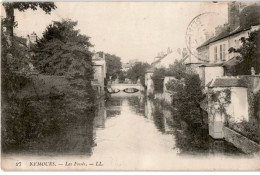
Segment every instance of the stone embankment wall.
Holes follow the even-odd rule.
[[[224,135],[225,140],[231,143],[238,148],[244,152],[248,154],[255,153],[260,151],[260,145],[253,141],[240,134],[229,128],[225,127],[223,127]]]

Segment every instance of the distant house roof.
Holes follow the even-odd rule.
[[[240,27],[235,30],[236,31],[229,32],[229,29],[227,29],[222,32],[218,35],[208,40],[198,47],[197,49],[200,49],[212,43],[228,37],[244,31],[250,30],[251,28],[252,27],[242,28],[244,27]]]
[[[243,9],[240,14],[239,19],[240,23],[240,27],[233,31],[230,31],[230,28],[228,27],[218,35],[211,38],[199,46],[197,49],[200,49],[204,47],[209,45],[209,44],[220,40],[225,38],[236,34],[245,31],[250,30],[253,26],[257,26],[260,25],[260,6],[258,5],[252,5]]]
[[[27,39],[22,37],[16,36],[12,37],[15,38],[13,39],[19,43],[24,44],[22,45],[26,46]]]
[[[155,70],[155,68],[153,67],[151,68],[147,70],[146,69],[146,73],[153,73]]]
[[[105,59],[105,55],[104,52],[95,52],[97,53],[93,53],[92,60],[101,60]]]
[[[243,60],[243,58],[236,56],[223,63],[223,66],[227,67],[236,65],[242,62]]]
[[[202,64],[198,67],[218,67],[223,65],[223,63],[205,63],[203,64]]]
[[[216,78],[211,82],[208,84],[206,85],[209,87],[247,87],[247,85],[245,81],[240,78],[234,77],[219,77],[221,78]]]
[[[162,55],[164,56],[158,57],[158,56],[154,58],[157,58],[157,60],[151,63],[152,66],[158,63],[168,55],[166,54]]]
[[[131,64],[129,63],[123,63],[122,66],[124,68],[130,68],[131,66]]]
[[[174,52],[170,52],[161,56],[158,56],[154,58],[157,59],[150,64],[153,66],[157,66],[158,63],[165,67],[167,67],[169,65],[174,63],[174,59],[175,60],[185,61],[188,57],[188,55],[182,55],[182,53],[180,53],[177,51],[172,51]]]
[[[203,64],[199,62],[188,62],[190,63],[185,63],[185,65],[200,64]]]

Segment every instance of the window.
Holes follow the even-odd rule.
[[[227,45],[223,44],[223,47],[222,58],[224,62],[226,60],[225,56],[226,56],[225,50],[226,52],[226,46]]]
[[[215,46],[214,49],[214,61],[217,62],[217,46]]]
[[[220,45],[220,60],[222,60],[222,53],[223,55],[222,45]]]
[[[220,46],[220,50],[219,57],[221,61],[225,61],[225,57],[226,55],[225,51],[226,49],[226,45],[225,44],[221,44]]]

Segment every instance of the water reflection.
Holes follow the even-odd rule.
[[[125,97],[112,97],[108,100],[101,99],[98,103],[95,111],[89,111],[87,116],[81,114],[73,118],[64,125],[60,133],[56,135],[39,142],[33,142],[27,145],[27,152],[40,154],[85,155],[92,157],[97,157],[101,159],[103,155],[108,155],[119,160],[123,156],[127,157],[129,153],[138,155],[138,157],[147,156],[153,154],[172,156],[187,154],[191,155],[198,154],[210,155],[209,154],[239,155],[241,152],[233,146],[224,141],[218,140],[214,140],[209,137],[207,127],[200,127],[192,126],[182,120],[177,111],[167,108],[160,103],[156,103],[141,95],[129,96]]]
[[[106,117],[96,116],[99,120],[95,119],[94,123],[102,119],[102,127],[103,131],[95,135],[96,139],[97,148],[94,149],[94,154],[100,152],[116,152],[119,147],[121,151],[128,148],[131,144],[133,151],[135,146],[138,152],[146,152],[150,149],[150,145],[157,145],[157,149],[160,151],[167,151],[176,154],[220,154],[228,155],[231,154],[236,155],[241,153],[238,149],[224,141],[220,140],[216,141],[209,137],[207,127],[201,127],[191,126],[180,118],[177,113],[169,109],[167,109],[159,103],[155,103],[141,95],[139,96],[117,97],[113,97],[108,101],[106,103],[106,107],[100,108],[100,110],[106,110],[106,112],[99,112],[99,115],[107,115]],[[100,124],[95,124],[95,126],[100,126]],[[104,124],[107,122],[109,126]],[[142,142],[146,139],[146,143]],[[109,149],[105,144],[109,145]],[[148,137],[152,140],[147,140]],[[109,122],[113,117],[114,119]]]
[[[177,149],[180,154],[193,154],[191,155],[198,154],[226,154],[224,155],[234,154],[236,155],[241,153],[237,148],[227,142],[223,140],[214,140],[208,135],[208,131],[207,126],[195,126],[186,122],[186,121],[182,120],[177,111],[170,110],[166,108],[166,109],[159,103],[155,103],[154,108],[153,116],[155,124],[159,130],[165,133],[170,133],[174,135],[175,139],[175,149]],[[154,102],[149,102],[152,103]]]

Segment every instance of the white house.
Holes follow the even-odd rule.
[[[260,5],[258,4],[247,6],[241,2],[230,2],[228,10],[228,24],[223,26],[220,33],[207,41],[197,48],[199,55],[199,59],[205,62],[203,65],[200,65],[200,75],[202,80],[205,85],[211,81],[214,78],[218,76],[225,76],[224,67],[228,69],[229,67],[239,63],[237,59],[238,53],[229,53],[229,48],[238,48],[242,45],[241,38],[243,37],[247,38],[249,35],[249,33],[260,29]]]
[[[159,56],[155,57],[155,61],[151,63],[152,66],[156,68],[162,68],[160,67],[169,68],[169,65],[174,64],[175,59],[176,60],[180,60],[184,58],[186,58],[187,54],[188,54],[186,48],[180,49],[180,48],[175,51],[172,51],[172,50],[168,48],[167,53],[161,52],[163,53],[158,54],[158,55]]]
[[[223,77],[219,78],[215,78],[208,86],[209,90],[208,97],[208,103],[209,109],[208,107],[209,121],[209,133],[212,137],[216,139],[223,138],[224,136],[223,132],[223,128],[225,120],[232,121],[238,123],[242,121],[249,121],[249,107],[248,103],[247,84],[241,78],[235,77]],[[211,99],[210,94],[220,94],[215,96],[215,101]],[[228,114],[231,118],[226,118]],[[223,106],[226,113],[223,112]],[[227,94],[228,90],[230,94]]]
[[[154,84],[152,78],[154,72],[154,68],[151,68],[147,70],[145,74],[145,83],[146,91],[147,95],[153,94],[154,92]]]
[[[106,75],[107,71],[105,58],[105,54],[102,52],[96,52],[98,53],[94,53],[92,60],[93,61],[94,75],[94,79],[92,81],[92,86],[97,90],[100,95],[104,94],[105,82]]]

